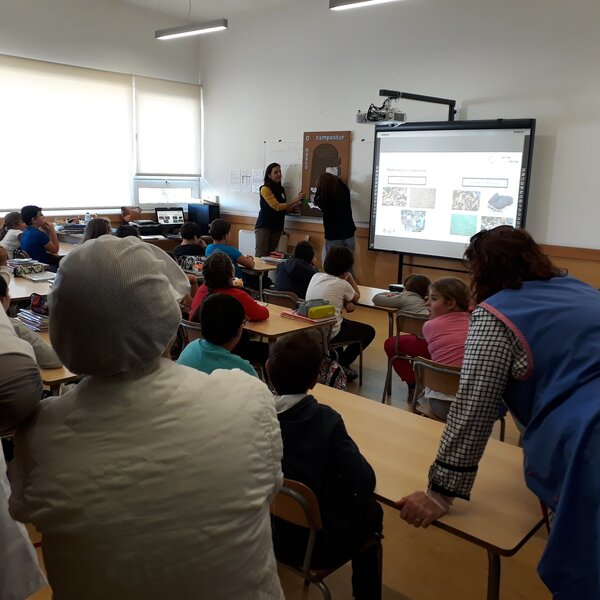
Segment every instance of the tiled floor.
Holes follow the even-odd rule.
[[[384,600],[480,600],[485,598],[487,579],[487,556],[484,550],[434,527],[423,530],[417,530],[404,524],[393,509],[384,506]],[[514,557],[502,559],[501,600],[548,600],[550,595],[537,576],[535,568],[543,550],[546,536],[545,531],[539,531]],[[359,307],[351,318],[373,324],[377,331],[377,336],[371,347],[365,352],[364,383],[361,389],[356,382],[351,384],[347,390],[375,401],[381,401],[386,365],[383,343],[387,334],[387,316],[383,313]],[[322,598],[320,593],[313,585],[307,590],[298,576],[285,569],[279,571],[287,600]],[[350,566],[346,565],[328,578],[326,582],[335,600],[351,600]],[[406,410],[406,386],[394,378],[391,404]],[[508,443],[516,443],[518,434],[513,422],[509,419],[506,438]],[[48,588],[33,596],[31,600],[50,600],[51,594]],[[424,484],[427,474],[423,473]]]

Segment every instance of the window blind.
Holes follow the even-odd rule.
[[[18,209],[27,204],[35,204],[47,208],[95,208],[116,207],[131,203],[133,160],[133,121],[131,91],[131,76],[95,70],[0,55],[0,210]]]

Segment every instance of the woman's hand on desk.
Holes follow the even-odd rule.
[[[409,524],[418,528],[421,527],[426,528],[434,521],[441,517],[448,512],[447,509],[442,508],[442,506],[433,500],[424,492],[415,492],[395,502],[400,511],[400,517]]]

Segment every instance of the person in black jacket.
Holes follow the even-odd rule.
[[[308,285],[312,277],[318,271],[313,262],[315,254],[314,248],[310,242],[306,241],[301,241],[296,244],[291,258],[279,264],[277,267],[275,279],[275,289],[282,291],[292,291],[301,299],[305,298]]]
[[[323,528],[317,535],[311,568],[326,568],[341,565],[351,559],[353,570],[352,582],[354,598],[358,600],[381,600],[381,578],[379,568],[380,544],[371,545],[364,550],[365,543],[382,532],[383,511],[374,497],[375,473],[347,432],[340,414],[328,406],[319,404],[315,398],[307,393],[317,382],[322,355],[321,344],[309,333],[303,332],[282,337],[272,346],[266,366],[270,380],[278,394],[275,401],[283,442],[282,470],[285,477],[299,481],[309,486],[315,493],[319,501]],[[307,542],[308,530],[273,518],[273,538],[276,557],[284,563],[301,566]]]
[[[323,253],[324,257],[332,246],[346,246],[354,253],[355,247],[355,235],[356,227],[353,220],[349,187],[338,177],[326,172],[317,179],[317,190],[314,203],[323,213],[324,236],[326,241]]]

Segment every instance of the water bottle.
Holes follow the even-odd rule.
[[[91,219],[91,216],[89,212],[86,212],[84,218],[84,223],[89,223]]]

